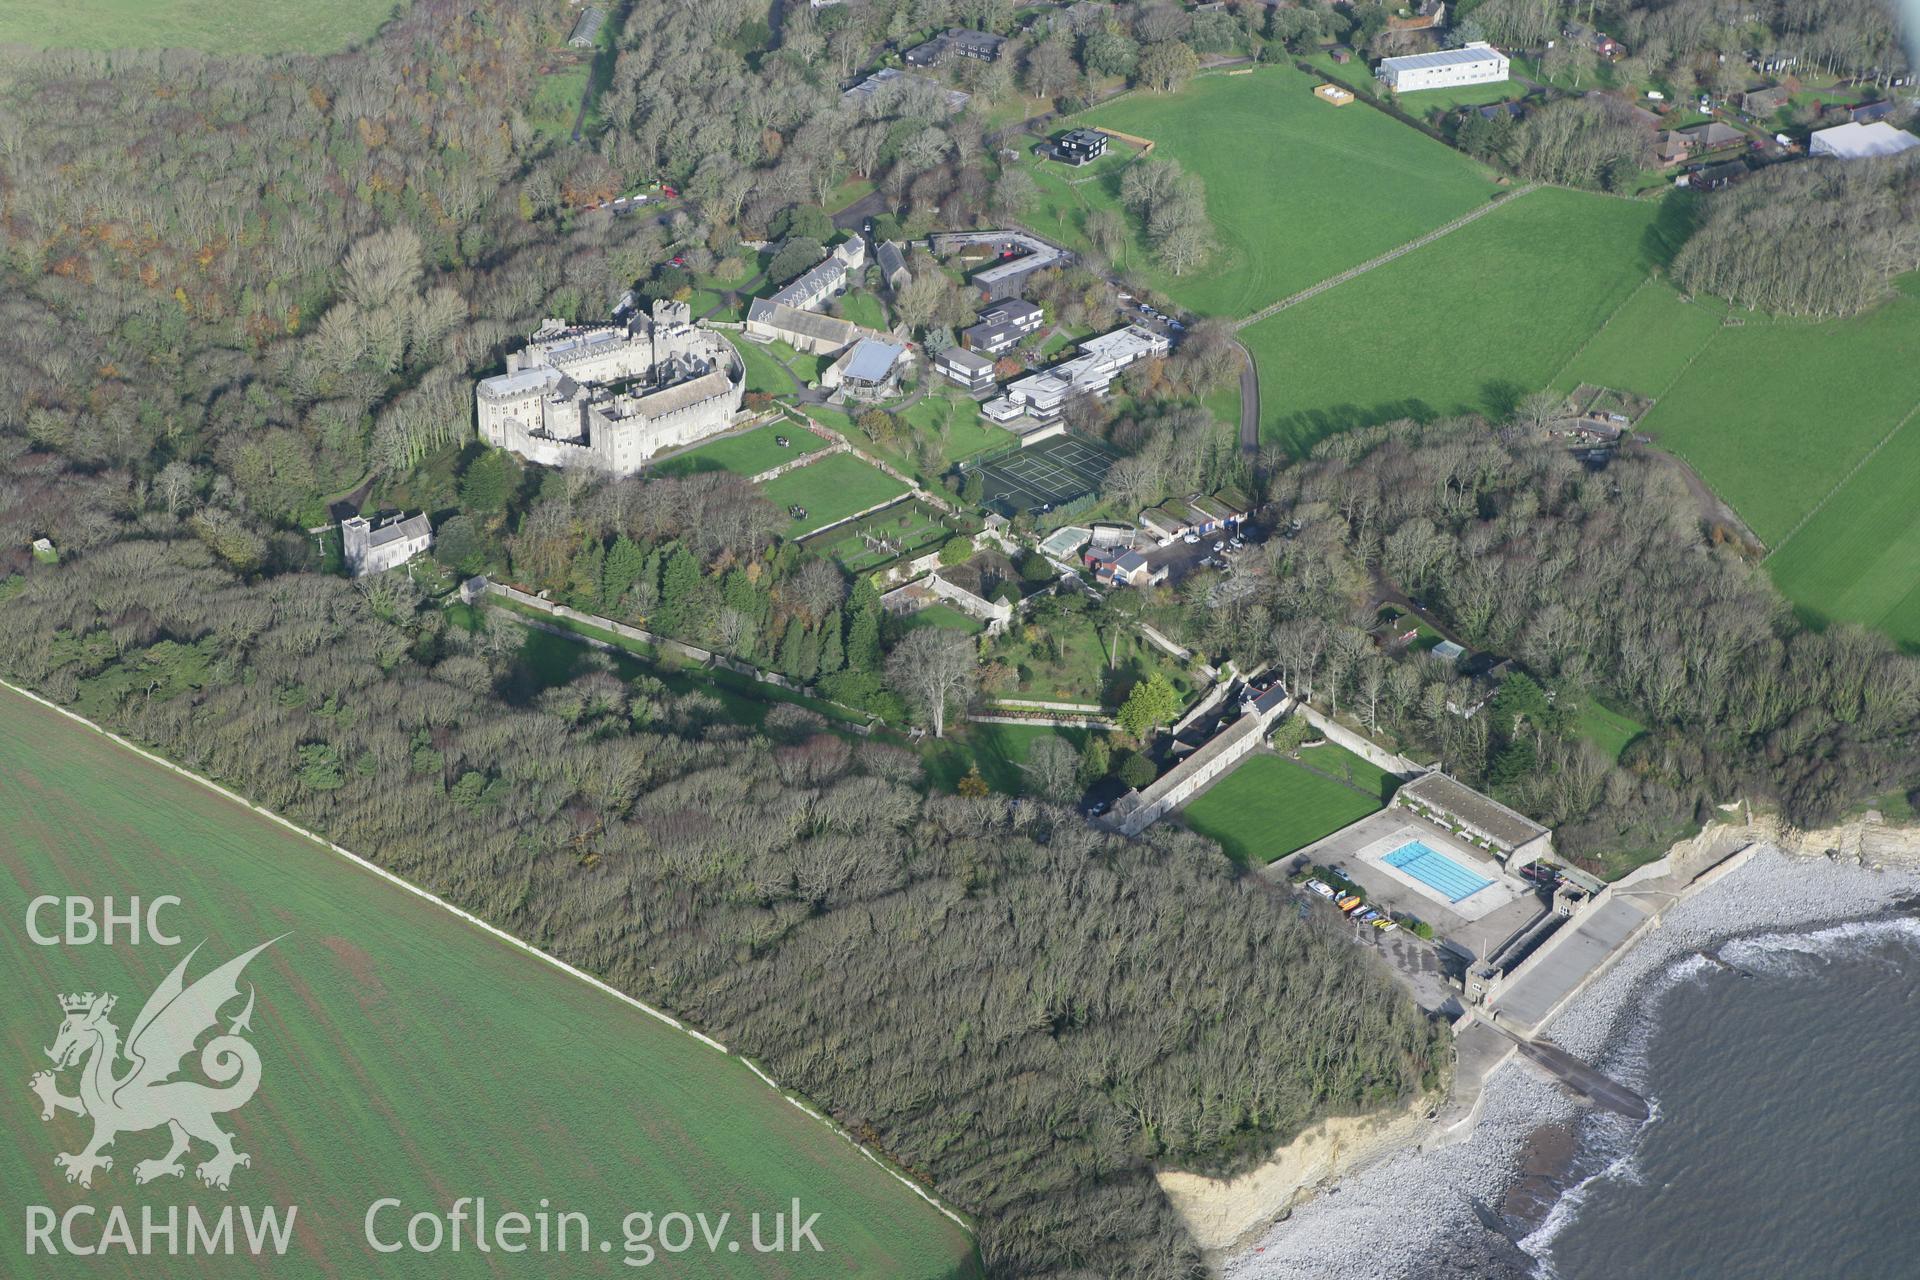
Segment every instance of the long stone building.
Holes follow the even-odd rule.
[[[635,317],[622,324],[570,326],[559,320],[546,321],[525,349],[507,356],[507,373],[481,380],[476,386],[476,418],[481,439],[535,462],[558,467],[583,467],[619,474],[633,474],[653,455],[728,429],[740,409],[744,388],[744,365],[725,337],[692,324],[686,303],[661,300],[654,303],[651,317]]]

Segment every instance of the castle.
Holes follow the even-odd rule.
[[[507,357],[507,373],[482,380],[476,386],[476,416],[481,439],[535,462],[558,467],[583,467],[619,474],[636,473],[652,455],[727,429],[741,406],[745,367],[724,337],[692,324],[687,303],[664,300],[654,302],[650,319],[636,316],[620,324],[575,326],[548,319],[524,349]]]

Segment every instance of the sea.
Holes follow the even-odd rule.
[[[1641,1125],[1590,1113],[1579,1124],[1559,1199],[1521,1243],[1544,1280],[1871,1280],[1920,1274],[1920,919],[1902,914],[1816,928],[1751,934],[1678,959],[1652,978],[1651,998],[1638,1002],[1639,1022],[1617,1038],[1602,1065],[1650,1099],[1654,1115]]]

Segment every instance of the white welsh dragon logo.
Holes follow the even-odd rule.
[[[63,1020],[54,1046],[46,1051],[57,1068],[34,1074],[29,1085],[41,1101],[43,1122],[62,1110],[94,1119],[94,1134],[82,1151],[55,1156],[68,1181],[89,1187],[96,1169],[111,1171],[114,1160],[103,1152],[120,1134],[167,1126],[172,1147],[161,1158],[141,1160],[135,1166],[136,1183],[184,1173],[181,1161],[195,1138],[214,1147],[213,1156],[195,1168],[205,1185],[227,1189],[235,1166],[250,1165],[250,1156],[234,1150],[233,1137],[214,1122],[217,1114],[237,1110],[253,1097],[262,1076],[259,1054],[241,1033],[249,1030],[255,994],[249,985],[246,1007],[230,1023],[226,1034],[216,1034],[199,1051],[200,1070],[221,1088],[174,1077],[204,1032],[217,1029],[220,1008],[239,996],[238,977],[248,962],[276,938],[249,950],[188,986],[183,977],[198,947],[179,963],[148,999],[131,1026],[123,1051],[117,1027],[108,1019],[117,998],[107,994],[62,995]],[[80,1064],[77,1097],[59,1093],[57,1072]],[[115,1074],[123,1052],[130,1068]]]

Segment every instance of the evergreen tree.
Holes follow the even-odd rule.
[[[615,611],[631,586],[646,572],[648,556],[641,548],[622,533],[607,552],[601,568],[599,597],[602,608],[610,612]]]
[[[659,629],[673,634],[686,635],[694,624],[699,611],[697,598],[702,584],[698,564],[684,547],[675,546],[662,571],[659,602],[656,612]]]
[[[830,611],[823,620],[820,629],[820,644],[818,668],[821,674],[830,674],[841,670],[845,665],[845,655],[843,646],[841,617],[839,611]]]
[[[588,610],[596,609],[600,602],[605,548],[597,538],[589,537],[583,543],[581,550],[573,559],[567,586],[567,596],[576,607]]]

